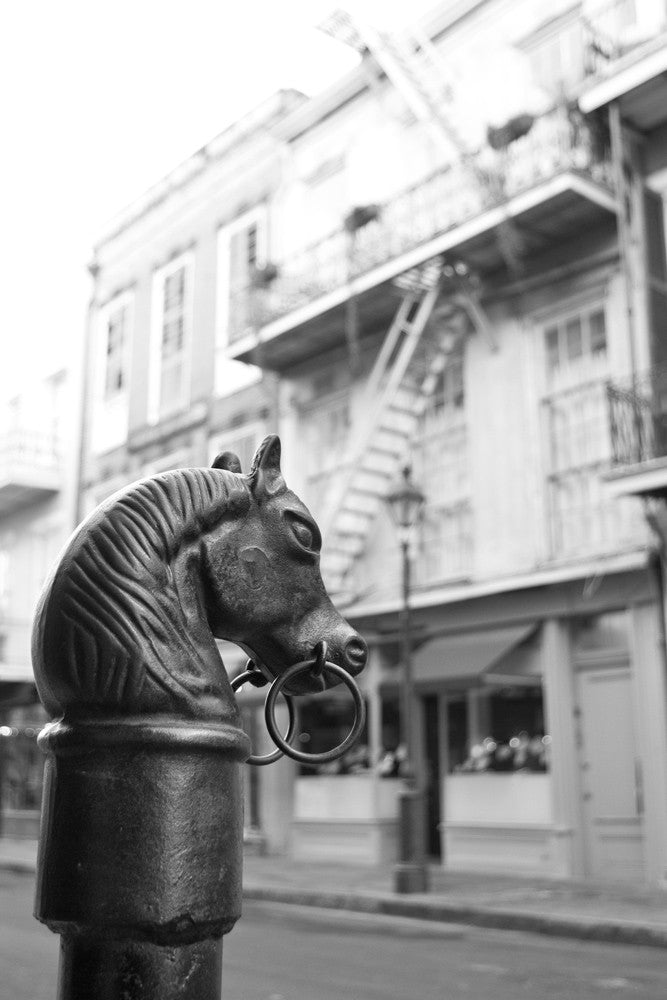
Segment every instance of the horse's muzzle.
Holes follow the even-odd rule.
[[[368,648],[366,643],[360,635],[357,634],[348,640],[343,649],[341,658],[342,660],[341,666],[354,676],[360,673],[366,665],[368,657]]]

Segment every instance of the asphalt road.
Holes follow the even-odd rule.
[[[658,949],[584,943],[532,935],[260,903],[247,903],[242,921],[224,943],[223,1000],[522,1000],[594,1000],[610,996],[632,1000],[665,1000],[667,996],[667,954]],[[0,1000],[55,1000],[58,939],[31,918],[33,883],[32,877],[0,872]]]

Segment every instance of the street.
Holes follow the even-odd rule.
[[[245,905],[244,917],[224,943],[223,1000],[421,1000],[518,1000],[590,1000],[607,996],[646,1000],[663,1000],[667,995],[667,962],[661,949],[594,944],[523,934],[254,902]],[[55,1000],[59,940],[32,918],[33,877],[0,871],[0,1000]]]

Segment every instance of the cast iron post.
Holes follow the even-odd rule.
[[[39,736],[46,762],[35,915],[62,937],[58,998],[66,1000],[220,1000],[223,935],[232,929],[241,911],[243,810],[239,764],[251,751],[214,638],[226,638],[252,650],[266,679],[285,677],[284,687],[289,694],[288,667],[307,659],[319,642],[330,658],[314,678],[300,663],[297,691],[319,690],[334,683],[332,669],[356,674],[365,666],[366,645],[332,607],[319,572],[319,531],[305,507],[286,486],[280,470],[280,440],[271,436],[260,446],[248,475],[242,475],[235,455],[218,456],[212,469],[184,469],[140,481],[112,497],[85,521],[71,539],[39,602],[33,636],[33,662],[39,694],[53,721]]]
[[[403,763],[405,784],[399,796],[399,813],[398,862],[394,869],[394,887],[396,892],[403,894],[428,891],[428,879],[425,846],[425,792],[420,748],[418,743],[414,715],[415,703],[412,670],[412,647],[410,597],[411,582],[410,535],[426,499],[412,481],[410,467],[405,467],[400,481],[386,497],[386,502],[396,526],[401,547],[402,591],[402,605],[400,614],[401,650],[400,733],[407,757]]]

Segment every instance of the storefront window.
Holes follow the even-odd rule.
[[[545,732],[542,687],[517,686],[487,691],[483,690],[470,691],[465,700],[452,701],[449,705],[449,773],[504,772],[546,772],[549,767],[551,739]]]
[[[299,731],[295,745],[305,753],[321,753],[338,745],[348,736],[354,721],[354,705],[350,698],[334,696],[317,697],[300,699],[299,710]],[[368,742],[368,710],[365,726],[356,744],[340,758],[330,763],[313,766],[301,765],[299,773],[304,776],[316,774],[347,774],[367,771],[370,766]]]

